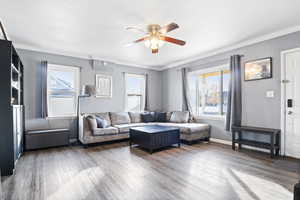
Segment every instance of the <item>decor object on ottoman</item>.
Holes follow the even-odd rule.
[[[130,147],[133,143],[137,144],[142,147],[148,149],[152,154],[153,150],[169,146],[176,144],[180,147],[180,133],[179,128],[165,126],[155,125],[150,125],[152,126],[148,126],[136,127],[130,128]]]
[[[249,61],[245,63],[245,81],[257,80],[264,79],[272,78],[272,58],[271,57],[267,58],[260,59],[253,61]]]

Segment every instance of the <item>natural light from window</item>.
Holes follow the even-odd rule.
[[[131,74],[125,74],[126,88],[126,111],[142,111],[144,110],[145,94],[145,75]]]
[[[191,88],[192,98],[192,103],[197,115],[202,116],[221,116],[221,117],[225,115],[227,111],[227,103],[230,75],[229,66],[222,66],[220,67],[212,68],[208,70],[204,70],[198,71],[192,76],[192,84]]]
[[[63,117],[76,116],[76,110],[77,102],[76,100],[78,95],[79,87],[79,68],[75,67],[66,66],[54,65],[49,64],[47,72],[47,91],[48,117]]]

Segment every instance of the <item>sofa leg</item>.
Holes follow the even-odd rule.
[[[83,146],[86,150],[89,146],[88,144],[83,144]]]

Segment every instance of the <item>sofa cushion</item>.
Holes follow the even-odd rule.
[[[97,128],[105,128],[109,127],[107,120],[104,119],[96,115],[95,117],[97,124]]]
[[[97,128],[97,123],[96,119],[94,115],[90,115],[86,116],[86,119],[88,122],[90,129],[93,130]]]
[[[148,124],[142,123],[130,123],[132,124],[127,124],[115,125],[114,127],[118,128],[119,129],[119,133],[126,133],[130,131],[128,130],[132,127],[144,126]]]
[[[166,122],[169,122],[172,114],[172,112],[166,112]]]
[[[158,122],[167,122],[167,114],[164,112],[155,112],[155,121]]]
[[[155,113],[153,112],[149,112],[141,114],[142,120],[142,121],[146,123],[153,122],[155,121]]]
[[[170,122],[179,123],[187,123],[189,119],[189,112],[187,111],[176,111],[172,113],[170,120]]]
[[[131,123],[131,122],[128,112],[112,112],[110,113],[111,119],[111,121],[112,125],[127,124]]]
[[[118,134],[118,129],[114,127],[109,127],[105,128],[99,128],[93,129],[93,135],[97,136],[108,135],[113,135]]]
[[[193,134],[198,132],[207,131],[211,128],[210,127],[208,124],[194,123],[180,123],[175,125],[179,128],[180,128],[180,132],[183,134]]]
[[[100,113],[94,114],[97,116],[105,120],[106,120],[108,126],[111,126],[111,122],[110,115],[108,112],[102,112],[104,113]]]
[[[158,125],[165,126],[176,127],[180,129],[181,134],[193,134],[199,132],[206,131],[210,129],[210,126],[208,124],[196,123],[172,123],[168,122],[170,123],[155,123]]]
[[[139,112],[129,112],[130,120],[131,118],[131,123],[141,123],[142,121],[141,113]]]

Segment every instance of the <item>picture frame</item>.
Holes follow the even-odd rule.
[[[111,75],[101,74],[96,74],[95,94],[96,98],[112,98],[112,77]]]
[[[253,81],[258,80],[269,79],[273,77],[273,70],[272,61],[272,57],[266,57],[268,58],[263,58],[245,62],[244,69],[244,81]]]

